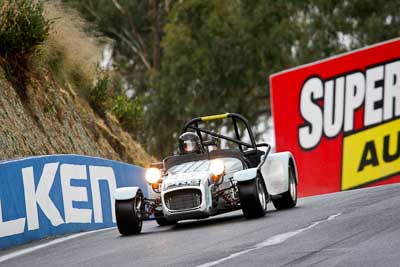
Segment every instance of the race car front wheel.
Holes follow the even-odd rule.
[[[139,189],[136,194],[136,195],[133,199],[125,200],[116,200],[115,205],[117,227],[119,231],[122,235],[130,235],[139,234],[142,230],[144,207],[144,199],[142,191]]]
[[[265,215],[267,211],[267,204],[269,197],[263,179],[258,174],[256,179],[249,181],[238,183],[239,195],[240,204],[244,215],[247,219],[257,218]]]
[[[289,181],[288,191],[278,195],[278,198],[272,200],[274,207],[278,210],[286,209],[295,207],[297,203],[297,185],[295,179],[294,169],[292,165],[289,165]]]

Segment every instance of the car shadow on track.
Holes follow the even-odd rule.
[[[180,221],[175,225],[171,226],[167,226],[159,227],[154,221],[154,225],[152,225],[140,234],[139,236],[145,236],[153,234],[157,234],[166,233],[186,231],[213,226],[222,225],[228,222],[230,225],[243,223],[247,221],[242,213],[235,213],[227,214],[219,215],[215,217],[211,217],[204,219],[194,220]],[[133,236],[125,236],[121,235],[120,238],[128,238]],[[256,220],[263,218],[253,219]]]
[[[238,214],[226,215],[226,214],[219,217],[212,217],[204,219],[195,220],[181,221],[175,225],[171,226],[159,226],[155,223],[149,227],[145,231],[141,232],[139,236],[144,236],[153,234],[157,234],[169,232],[192,230],[195,228],[199,228],[208,227],[215,225],[220,225],[226,223],[232,224],[236,223],[240,223],[246,221],[243,214]],[[120,235],[119,238],[128,238],[133,236],[127,235],[129,236]]]
[[[229,213],[215,217],[210,217],[206,219],[194,220],[185,221],[181,221],[177,224],[173,226],[169,229],[172,230],[179,231],[187,229],[194,228],[208,227],[214,225],[225,224],[223,223],[237,224],[242,223],[248,221],[240,211],[240,213],[234,212],[236,213],[229,214]],[[270,208],[265,216],[260,218],[250,219],[250,221],[261,220],[266,219],[274,214],[279,214],[279,213],[283,214],[293,212],[293,210],[297,210],[302,207],[297,206],[293,209],[281,210],[277,210],[273,208]]]
[[[190,230],[213,226],[223,225],[224,224],[229,223],[230,225],[234,224],[238,224],[245,223],[249,221],[256,221],[260,220],[269,219],[275,216],[280,213],[284,214],[294,210],[297,210],[302,207],[297,206],[293,209],[283,210],[278,211],[272,207],[270,207],[267,213],[264,217],[248,220],[244,217],[241,211],[237,211],[229,213],[218,215],[214,217],[210,217],[205,219],[181,221],[175,225],[171,226],[164,226],[162,227],[158,226],[154,220],[150,221],[151,225],[139,235],[141,236],[145,236],[153,234],[157,234],[169,232],[185,231]],[[120,238],[128,238],[132,236],[122,236],[121,234]]]

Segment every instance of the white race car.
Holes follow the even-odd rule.
[[[265,143],[256,144],[255,139],[247,120],[243,116],[233,113],[195,118],[186,123],[179,138],[179,144],[180,154],[165,158],[162,162],[154,164],[146,172],[146,179],[158,197],[151,199],[144,198],[142,191],[139,187],[129,187],[117,188],[114,195],[118,230],[123,235],[140,234],[143,220],[154,216],[157,222],[161,226],[174,224],[181,220],[200,219],[223,213],[241,209],[247,219],[262,217],[267,211],[267,203],[271,201],[277,210],[295,207],[297,200],[297,190],[298,178],[295,160],[290,152],[270,153],[271,146]],[[235,134],[234,138],[218,133],[200,126],[200,124],[221,119],[231,119]],[[224,140],[236,146],[236,149],[217,149],[219,140]],[[239,128],[247,130],[249,142],[241,141]],[[205,140],[206,136],[211,139]]]

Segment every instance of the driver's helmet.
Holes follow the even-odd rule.
[[[195,133],[191,132],[186,132],[179,136],[179,149],[181,154],[194,153],[201,153],[201,148],[200,139]]]

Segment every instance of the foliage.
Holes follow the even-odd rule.
[[[67,88],[75,94],[75,93],[89,100],[89,94],[92,89],[94,82],[99,75],[98,63],[101,57],[103,47],[100,43],[101,38],[94,38],[94,34],[89,34],[83,30],[87,22],[80,17],[77,11],[70,9],[66,9],[59,5],[58,1],[46,2],[44,6],[45,13],[47,18],[56,18],[52,25],[52,29],[46,41],[40,47],[40,56],[35,58],[35,69],[39,66],[43,66],[51,71],[53,77],[62,88]]]
[[[43,15],[43,6],[41,2],[29,0],[2,0],[0,3],[0,55],[4,57],[15,55],[23,55],[31,52],[46,39],[51,28],[52,21],[47,19]]]
[[[161,31],[162,21],[168,11],[170,0],[161,1],[157,0],[88,0],[84,1],[78,0],[61,0],[66,4],[75,8],[80,11],[84,18],[95,25],[94,29],[113,40],[113,59],[117,62],[119,71],[135,90],[135,95],[143,95],[147,90],[149,73],[159,68],[159,56],[161,52],[160,42],[160,38],[156,33]]]
[[[122,94],[117,96],[113,104],[112,111],[119,120],[124,128],[135,136],[140,136],[143,125],[144,114],[143,111],[143,101],[137,97],[133,99],[129,99],[125,94]]]
[[[336,54],[393,38],[398,37],[400,33],[400,18],[398,10],[400,10],[400,2],[393,0],[361,0],[347,1],[343,0],[339,1],[329,0],[309,0],[304,2],[296,12],[293,18],[293,22],[299,25],[299,30],[296,35],[296,42],[294,45],[296,52],[294,56],[296,65],[331,56]]]
[[[89,102],[92,108],[101,116],[105,116],[105,112],[112,112],[117,118],[125,130],[136,136],[140,136],[143,125],[144,111],[143,100],[138,97],[131,99],[127,96],[123,82],[119,77],[106,74],[98,80],[94,87],[90,90],[89,97]]]
[[[158,79],[158,94],[169,99],[164,99],[165,103],[172,103],[168,106],[157,106],[158,101],[153,101],[152,112],[149,116],[162,117],[162,121],[168,121],[175,126],[175,132],[180,129],[182,123],[190,117],[228,112],[235,112],[243,114],[250,119],[252,125],[256,125],[270,113],[269,92],[267,85],[268,74],[293,64],[292,58],[287,56],[290,52],[291,45],[294,41],[296,29],[295,25],[291,25],[288,18],[295,11],[294,7],[283,8],[279,1],[237,1],[221,0],[209,1],[193,0],[175,6],[165,27],[165,36],[163,40],[164,55],[160,75]],[[279,34],[284,30],[292,34]],[[174,147],[168,147],[169,152]]]
[[[43,14],[43,6],[41,2],[28,0],[0,0],[0,63],[5,71],[6,77],[14,86],[22,99],[26,99],[26,88],[27,74],[30,70],[31,64],[31,58],[36,51],[38,46],[47,38],[51,28],[52,21],[45,18]]]
[[[106,74],[105,76],[99,79],[94,87],[90,90],[89,95],[89,102],[92,107],[99,115],[104,116],[106,111],[110,109],[112,98],[112,93],[109,85],[111,80],[109,78]]]

